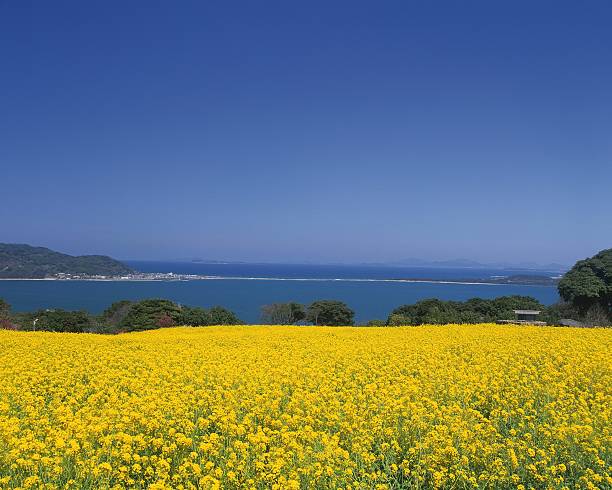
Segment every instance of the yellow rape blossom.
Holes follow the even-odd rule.
[[[112,336],[0,331],[0,488],[41,488],[258,489],[535,488],[611,488],[612,396],[611,370],[612,330],[485,325],[382,328],[284,326],[176,328]]]

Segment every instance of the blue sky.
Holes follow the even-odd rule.
[[[0,241],[39,244],[70,253],[105,253],[121,258],[162,259],[192,257],[212,259],[270,261],[389,261],[403,258],[570,262],[612,246],[612,3],[605,1],[409,2],[267,2],[32,2],[0,1],[0,160],[2,187]]]

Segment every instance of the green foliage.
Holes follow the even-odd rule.
[[[290,325],[298,323],[306,318],[306,312],[304,307],[302,304],[294,302],[289,302],[287,303],[275,303],[263,306],[262,309],[262,323],[273,325]]]
[[[197,307],[182,306],[165,299],[148,299],[137,302],[126,300],[115,302],[103,312],[95,329],[98,333],[111,333],[143,330],[170,327],[179,325],[190,326],[228,325],[244,323],[232,312],[219,306],[208,309]]]
[[[575,307],[583,318],[597,310],[597,316],[607,317],[608,321],[612,321],[612,248],[600,252],[593,257],[579,261],[564,276],[559,283],[558,288],[560,296]]]
[[[367,322],[366,326],[377,327],[381,327],[386,326],[387,322],[384,320],[376,319],[374,319]]]
[[[129,308],[126,314],[118,324],[121,330],[126,331],[135,331],[159,328],[161,319],[164,318],[165,323],[169,322],[168,317],[172,322],[172,324],[178,324],[181,317],[181,308],[175,303],[169,300],[161,299],[147,299],[132,304]]]
[[[183,307],[181,313],[179,321],[180,324],[186,326],[205,326],[210,325],[210,316],[208,310],[200,307]]]
[[[405,325],[460,323],[481,323],[494,322],[500,319],[514,319],[514,309],[529,309],[542,310],[546,308],[534,298],[525,296],[506,296],[493,299],[473,298],[465,302],[449,301],[443,301],[435,298],[422,300],[414,304],[403,305],[393,310],[386,321],[392,326]]]
[[[40,310],[14,316],[20,330],[33,330],[80,333],[90,331],[94,324],[94,320],[87,311],[68,311],[61,309],[45,310]]]
[[[579,313],[571,303],[561,301],[545,308],[539,319],[551,325],[559,325],[562,319],[576,319],[580,317]]]
[[[354,313],[344,302],[329,300],[319,300],[321,301],[316,301],[309,305],[306,314],[306,320],[311,323],[316,325],[339,326],[353,324]]]
[[[5,301],[4,299],[0,298],[0,318],[4,319],[9,317],[11,308],[10,304]]]
[[[243,323],[234,313],[220,306],[216,306],[208,309],[197,307],[183,307],[179,321],[180,325],[191,326],[227,325],[233,325]]]
[[[216,306],[209,309],[209,313],[210,321],[209,325],[238,325],[243,323],[234,313],[229,310],[219,306]]]
[[[128,313],[134,302],[129,300],[121,300],[111,304],[101,315],[101,321],[112,326],[116,326],[120,325]]]
[[[474,300],[466,302],[462,312],[476,312],[480,321],[491,322],[500,319],[515,319],[514,310],[520,309],[537,310],[541,311],[545,310],[545,306],[534,298],[529,296],[512,295],[499,297],[491,300],[482,299],[478,299],[475,306]],[[471,321],[465,321],[468,319],[464,316],[464,323],[474,323]]]
[[[107,256],[92,255],[86,256],[72,256],[53,251],[43,247],[34,247],[23,244],[8,244],[0,243],[0,278],[42,278],[62,273],[76,275],[99,275],[114,276],[132,273],[132,269],[120,262]]]
[[[393,313],[388,316],[387,324],[390,326],[403,326],[412,325],[412,319],[408,315],[404,314],[397,313]]]
[[[391,315],[400,315],[406,319],[410,319],[410,324],[438,324],[451,323],[458,321],[459,315],[455,302],[447,301],[443,301],[433,298],[423,300],[411,305],[404,305],[397,308],[392,311]]]

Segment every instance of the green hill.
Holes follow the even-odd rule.
[[[97,255],[73,256],[61,253],[42,247],[35,247],[24,244],[10,244],[0,243],[0,278],[39,278],[52,277],[58,274],[85,275],[97,275],[114,276],[132,273],[133,270],[121,262],[107,256]]]

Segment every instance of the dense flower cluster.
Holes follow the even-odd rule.
[[[611,379],[612,331],[484,325],[472,326],[451,325],[398,328],[258,327],[177,328],[112,336],[34,332],[0,332],[0,488],[222,488],[285,489],[336,488],[350,489],[435,488],[610,488],[612,388]]]

